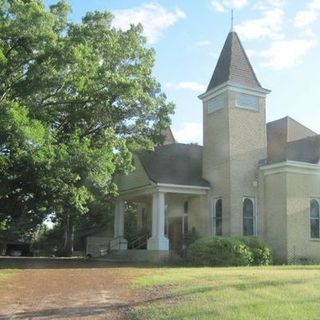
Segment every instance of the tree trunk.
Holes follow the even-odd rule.
[[[74,226],[73,219],[69,213],[66,216],[65,224],[64,239],[64,244],[60,252],[60,255],[63,256],[69,257],[72,256],[73,252],[74,242]]]

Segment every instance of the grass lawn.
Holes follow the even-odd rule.
[[[15,273],[14,271],[10,270],[0,270],[0,283],[5,280],[7,280],[13,277]]]
[[[275,266],[256,268],[247,267],[235,268],[170,268],[154,269],[151,275],[140,277],[134,281],[134,286],[150,291],[150,302],[135,309],[133,319],[194,319],[234,319],[238,320],[265,319],[320,319],[320,266]]]

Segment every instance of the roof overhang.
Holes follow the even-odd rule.
[[[125,199],[134,199],[134,198],[152,194],[156,192],[171,193],[177,194],[198,195],[206,195],[210,189],[210,187],[198,186],[181,185],[161,183],[154,183],[154,184],[146,186],[140,188],[136,188],[129,190],[125,190],[120,192],[119,197]]]
[[[261,166],[259,169],[265,176],[268,175],[280,173],[292,173],[310,175],[315,175],[320,176],[320,164],[312,164],[303,162],[291,161],[283,161],[285,162],[280,162],[278,163]]]
[[[244,86],[228,81],[213,89],[202,94],[198,96],[198,98],[204,101],[206,101],[228,90],[241,93],[258,96],[260,97],[264,97],[271,92],[270,90],[263,88],[253,88]]]

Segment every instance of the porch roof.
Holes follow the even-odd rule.
[[[173,143],[175,144],[170,144],[156,147],[154,151],[142,151],[138,152],[138,156],[145,171],[152,182],[157,183],[174,185],[189,186],[210,187],[209,182],[202,178],[202,146],[189,144]]]

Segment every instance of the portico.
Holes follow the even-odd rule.
[[[121,193],[117,201],[115,208],[114,239],[112,243],[112,250],[128,250],[128,245],[127,241],[124,237],[124,233],[125,201],[130,201],[142,204],[151,209],[147,213],[151,219],[151,236],[147,241],[147,251],[164,251],[169,252],[170,248],[170,245],[168,229],[169,229],[168,222],[172,218],[182,217],[185,214],[184,207],[185,200],[189,199],[190,204],[207,195],[209,187],[169,185],[170,184],[154,184],[154,185]],[[175,204],[180,201],[180,210],[177,210],[177,206],[171,205],[172,201]],[[196,214],[195,210],[189,214]]]

